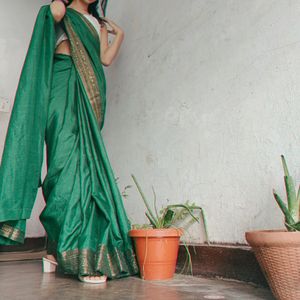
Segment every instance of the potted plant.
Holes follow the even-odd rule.
[[[171,279],[174,274],[176,266],[179,244],[179,240],[185,230],[185,228],[175,226],[189,217],[190,215],[191,219],[188,223],[188,226],[195,222],[199,222],[199,218],[195,216],[195,211],[198,210],[202,216],[207,240],[208,240],[206,224],[204,213],[202,208],[188,202],[184,204],[177,204],[169,205],[159,211],[158,211],[156,203],[156,195],[154,189],[153,190],[154,197],[153,204],[154,210],[150,205],[134,175],[132,175],[133,180],[137,188],[146,207],[146,211],[145,214],[149,221],[149,224],[137,225],[133,225],[129,233],[134,241],[138,264],[139,264],[141,278],[147,280],[160,280]]]
[[[297,193],[296,192],[294,181],[292,177],[289,173],[285,158],[281,156],[284,172],[284,179],[287,198],[286,204],[274,189],[273,194],[276,201],[284,215],[284,222],[286,229],[280,230],[269,230],[246,232],[246,239],[253,249],[256,257],[266,277],[272,291],[276,298],[282,300],[291,300],[300,299],[300,290],[299,286],[300,278],[300,220],[299,216],[300,204],[300,186]]]

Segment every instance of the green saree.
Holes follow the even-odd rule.
[[[10,245],[24,241],[26,219],[30,218],[38,187],[41,185],[46,204],[40,218],[48,236],[47,253],[55,255],[62,272],[76,275],[105,274],[111,279],[136,274],[138,270],[131,242],[128,233],[130,226],[101,135],[105,115],[106,91],[105,77],[100,60],[100,44],[97,32],[85,17],[74,10],[68,8],[63,24],[71,44],[71,56],[55,53],[55,25],[49,7],[44,5],[39,13],[19,84],[7,134],[0,170],[0,244]],[[40,179],[44,141],[47,149],[47,175],[42,183]]]

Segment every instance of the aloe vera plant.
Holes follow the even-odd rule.
[[[183,204],[177,204],[169,205],[164,208],[158,212],[156,203],[157,201],[155,192],[152,186],[152,189],[154,198],[153,203],[153,209],[150,204],[150,203],[147,199],[134,175],[131,175],[134,182],[138,190],[145,205],[147,210],[145,214],[151,224],[145,227],[157,228],[156,229],[176,227],[176,224],[190,216],[191,218],[187,225],[188,226],[192,225],[195,222],[200,222],[200,218],[195,215],[195,211],[198,210],[202,218],[207,242],[209,242],[207,226],[204,210],[201,207],[187,201]],[[141,226],[138,228],[142,228],[146,226]],[[134,227],[137,228],[137,226]]]
[[[288,231],[300,231],[300,217],[299,219],[300,213],[300,185],[296,194],[295,184],[293,179],[289,172],[286,161],[283,155],[281,155],[282,163],[284,171],[284,179],[287,198],[287,205],[281,198],[275,190],[273,190],[273,194],[276,201],[283,213],[285,218],[285,225]]]

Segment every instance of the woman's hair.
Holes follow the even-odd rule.
[[[89,5],[88,10],[90,14],[91,14],[96,18],[97,18],[100,23],[103,22],[103,21],[99,14],[98,10],[99,0],[98,0],[93,3]],[[102,2],[108,2],[104,0],[102,0],[101,3],[101,8],[104,16],[104,10],[102,6]]]
[[[89,5],[88,10],[88,12],[94,16],[96,18],[97,18],[100,23],[104,22],[103,21],[99,14],[98,8],[99,4],[99,0],[98,0],[93,3]],[[101,3],[99,8],[102,10],[102,13],[104,17],[105,13],[107,2],[109,0],[101,0]],[[68,2],[67,6],[71,4],[72,2],[72,0],[69,0],[69,4]],[[52,0],[53,3],[54,0]]]

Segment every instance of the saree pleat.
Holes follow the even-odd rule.
[[[46,112],[44,126],[44,138],[46,145],[47,175],[41,184],[46,206],[39,217],[47,233],[47,252],[56,256],[61,271],[68,274],[81,275],[104,274],[111,278],[118,278],[136,274],[138,269],[131,241],[128,233],[130,226],[123,204],[122,198],[115,179],[101,134],[104,118],[106,101],[105,97],[106,87],[104,72],[100,60],[100,44],[91,29],[80,14],[68,8],[64,22],[64,26],[71,43],[71,56],[60,54],[53,55],[54,59],[51,68],[51,80],[47,81],[49,85],[49,95],[46,102]],[[25,229],[25,219],[16,217],[0,224],[0,243],[22,242]]]

